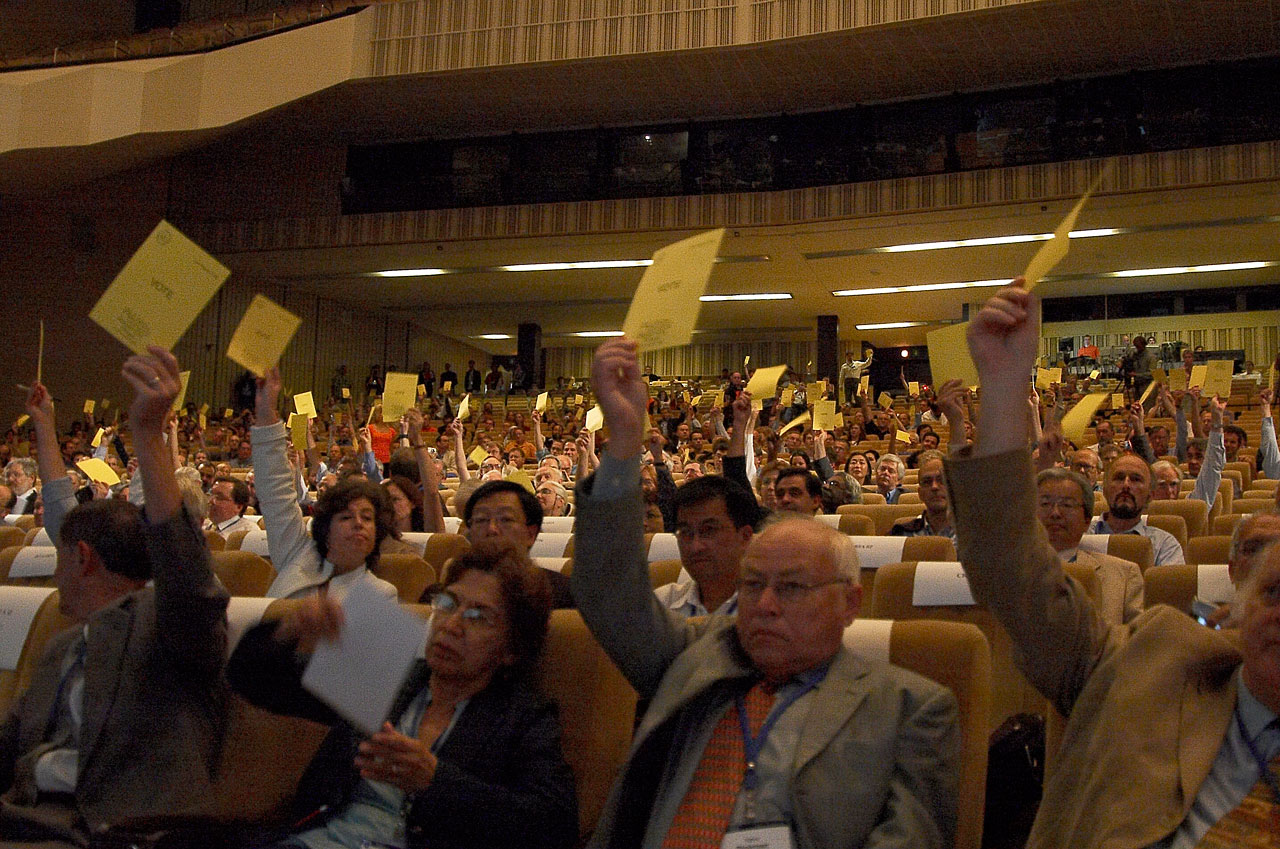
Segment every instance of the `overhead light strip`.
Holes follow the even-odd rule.
[[[506,272],[516,273],[576,270],[590,270],[647,267],[653,264],[653,259],[620,259],[608,260],[532,263],[486,266],[394,269],[370,272],[365,276],[372,276],[390,278],[435,276],[449,274],[464,274]],[[715,258],[717,264],[768,262],[772,258],[768,255],[727,255]]]
[[[618,330],[616,331],[584,331],[571,333],[567,335],[583,338],[593,338],[618,337],[623,335],[623,331]]]
[[[745,293],[743,294],[711,295],[704,295],[700,297],[700,301],[705,302],[748,301],[769,301],[788,300],[792,299],[791,293]]]
[[[903,321],[901,322],[894,322],[870,324],[863,324],[855,325],[855,329],[864,331],[873,330],[895,329],[917,327],[926,325],[929,322],[911,321]]]

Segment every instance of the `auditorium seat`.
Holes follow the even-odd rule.
[[[1183,516],[1172,513],[1153,513],[1145,517],[1148,525],[1165,531],[1175,537],[1185,553],[1188,542],[1186,522]],[[1203,508],[1203,502],[1199,502]],[[1175,504],[1180,502],[1170,502]],[[1153,501],[1152,504],[1158,503]]]
[[[51,588],[0,586],[0,605],[13,611],[19,604],[36,608],[25,634],[11,633],[12,638],[23,640],[15,662],[0,662],[0,715],[7,715],[13,702],[29,685],[37,665],[50,638],[75,623],[59,612],[59,597],[57,591]]]
[[[531,557],[572,557],[572,534],[566,533],[539,533],[529,553]]]
[[[24,546],[18,545],[0,549],[0,582],[13,586],[55,587],[53,577],[56,566],[56,548],[49,546]],[[20,564],[21,569],[15,569],[15,561]]]
[[[1151,569],[1144,576],[1144,603],[1147,609],[1161,603],[1189,613],[1193,601],[1198,598],[1213,604],[1229,601],[1233,595],[1226,564],[1221,562],[1214,564],[1172,564]]]
[[[957,699],[962,742],[955,842],[956,849],[978,849],[981,845],[987,771],[988,717],[991,711],[992,689],[992,661],[988,640],[979,628],[968,623],[937,621],[894,621],[858,619],[845,632],[843,644],[864,657],[884,660],[928,678],[950,689]]]
[[[437,574],[436,569],[423,558],[413,554],[384,554],[379,556],[377,565],[373,570],[374,575],[390,583],[396,587],[398,598],[403,603],[416,603],[421,599],[425,590],[436,582]]]
[[[682,562],[678,559],[666,559],[664,560],[651,560],[648,565],[651,585],[654,589],[676,582],[682,569]]]
[[[35,527],[35,517],[31,514],[26,514],[17,517],[14,522],[14,526],[26,532]]]
[[[260,597],[264,595],[277,575],[267,560],[251,552],[238,550],[211,551],[213,570],[232,596]]]
[[[1185,539],[1206,534],[1208,525],[1208,505],[1203,501],[1188,499],[1153,499],[1148,506],[1148,521],[1151,516],[1174,515],[1182,517],[1185,523],[1183,537],[1179,540],[1185,549],[1186,544]]]
[[[861,495],[860,503],[866,505],[882,505],[887,503],[884,496],[877,492],[864,489]]]
[[[1094,535],[1086,534],[1082,539],[1082,543],[1087,539],[1103,536],[1107,536],[1105,553],[1137,564],[1141,570],[1145,570],[1154,564],[1154,550],[1150,538],[1137,534],[1116,534]],[[1089,547],[1086,543],[1081,547]]]
[[[852,536],[874,536],[876,532],[875,524],[869,516],[844,513],[838,515],[838,530],[842,533]]]
[[[1259,499],[1247,498],[1235,499],[1232,512],[1244,516],[1263,510],[1271,509],[1275,507],[1274,499],[1269,499],[1265,498]]]
[[[444,566],[448,561],[465,553],[470,550],[470,542],[466,537],[456,533],[431,533],[427,538],[423,552],[423,559],[435,569],[437,575],[442,574]]]
[[[869,606],[863,604],[868,616],[877,619],[910,620],[927,619],[969,623],[980,628],[990,644],[993,670],[992,698],[987,731],[992,731],[1011,715],[1023,712],[1044,715],[1046,699],[1034,689],[1017,668],[1012,640],[990,611],[977,603],[936,606],[917,606],[913,603],[917,562],[886,564],[878,571]],[[1081,584],[1091,598],[1097,598],[1097,579],[1093,569],[1069,562],[1063,566],[1067,574]]]
[[[922,504],[922,502],[918,492],[903,492],[899,497],[898,504]],[[863,503],[869,503],[864,496]]]
[[[33,528],[27,531],[24,542],[25,545],[34,545],[51,546],[55,544],[50,539],[46,528]]]
[[[221,551],[226,549],[226,540],[221,534],[214,530],[205,530],[203,533],[207,543],[211,551]]]
[[[25,542],[27,531],[17,527],[4,525],[0,527],[0,549],[7,548],[13,546],[23,546]]]
[[[1252,466],[1248,462],[1242,461],[1234,461],[1225,463],[1224,470],[1224,475],[1233,472],[1239,472],[1242,478],[1241,485],[1241,491],[1248,490],[1251,486],[1254,474]]]
[[[240,550],[251,552],[269,561],[270,556],[267,532],[261,529],[246,531],[236,547]]]
[[[226,537],[224,550],[240,550],[243,540],[249,531],[245,530],[239,530],[233,532]]]
[[[1220,564],[1229,562],[1229,556],[1231,536],[1208,535],[1190,539],[1185,554],[1185,559],[1188,564]]]
[[[574,516],[548,516],[543,518],[542,532],[570,533],[573,531],[574,521]]]
[[[1235,527],[1246,515],[1239,513],[1233,513],[1228,515],[1224,515],[1216,517],[1213,523],[1213,529],[1214,535],[1231,535]]]
[[[851,504],[838,506],[837,512],[842,515],[846,514],[861,515],[870,518],[874,524],[876,534],[881,535],[887,534],[897,519],[919,516],[921,510],[919,505],[901,504]]]

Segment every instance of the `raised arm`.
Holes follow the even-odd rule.
[[[257,382],[256,405],[256,424],[252,429],[251,441],[256,490],[266,530],[272,566],[278,572],[314,547],[306,529],[306,523],[297,499],[296,484],[287,456],[288,435],[277,411],[277,404],[282,385],[278,369],[273,367]]]
[[[468,462],[464,446],[463,433],[463,427],[462,422],[455,418],[451,422],[447,429],[452,438],[456,466],[459,482],[470,480],[470,474],[467,466]]]
[[[446,530],[439,491],[440,485],[440,473],[435,461],[430,455],[422,438],[422,415],[420,411],[411,407],[404,415],[402,421],[407,430],[407,436],[419,470],[419,476],[423,491],[423,515],[424,529],[440,534]]]
[[[1269,387],[1262,390],[1259,394],[1259,399],[1262,418],[1261,425],[1260,449],[1261,453],[1261,468],[1264,475],[1270,479],[1280,478],[1280,448],[1277,444],[1277,440],[1271,406],[1275,391]]]
[[[961,402],[962,397],[967,391],[959,378],[946,380],[938,392],[938,405],[947,421],[949,430],[949,451],[953,453],[957,452],[968,443],[964,428],[965,412]]]

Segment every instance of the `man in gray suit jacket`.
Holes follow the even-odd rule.
[[[177,362],[166,350],[152,347],[150,356],[131,356],[123,372],[138,394],[129,413],[146,496],[145,516],[127,502],[106,499],[77,506],[58,451],[52,403],[46,387],[36,383],[26,405],[36,426],[38,456],[45,481],[45,522],[57,547],[56,581],[61,611],[77,624],[51,641],[27,689],[0,727],[0,835],[4,845],[87,846],[89,836],[128,819],[178,814],[208,795],[221,750],[228,694],[225,676],[227,594],[214,575],[204,537],[185,511],[163,435],[165,418],[181,386]]]
[[[573,592],[588,626],[649,706],[590,845],[657,849],[692,820],[690,800],[712,768],[720,742],[741,741],[744,762],[732,765],[733,802],[688,845],[765,845],[811,847],[940,847],[952,844],[959,740],[956,701],[948,690],[907,671],[861,658],[842,647],[842,635],[857,613],[861,598],[856,553],[847,537],[806,517],[780,521],[755,538],[743,558],[737,618],[715,617],[693,625],[663,608],[649,587],[643,538],[643,509],[639,483],[639,457],[647,423],[647,392],[636,357],[636,343],[624,337],[600,346],[593,369],[593,385],[612,435],[597,475],[579,485]],[[748,739],[738,717],[758,689],[776,699],[760,731]],[[733,531],[699,526],[698,534]]]

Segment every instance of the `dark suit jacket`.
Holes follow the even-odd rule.
[[[76,808],[92,829],[130,818],[182,813],[211,789],[222,747],[228,691],[224,677],[227,593],[213,574],[205,540],[184,515],[144,530],[156,584],[122,597],[89,618]],[[58,693],[63,657],[81,629],[78,625],[51,640],[29,686],[0,728],[0,783],[6,803],[39,806],[31,771]]]
[[[436,849],[522,847],[563,849],[576,843],[578,823],[574,778],[562,755],[556,710],[525,683],[496,681],[470,701],[439,751],[437,772],[428,790],[413,797],[406,819],[410,846]],[[292,650],[274,640],[274,623],[265,623],[249,631],[236,648],[228,671],[233,687],[252,702],[274,712],[298,716],[334,725],[303,777],[294,804],[296,822],[327,804],[329,817],[342,812],[361,778],[352,764],[362,735],[300,687],[302,664]],[[390,720],[395,723],[429,681],[429,668],[419,660],[393,704]],[[305,828],[318,826],[323,820],[310,820]]]

